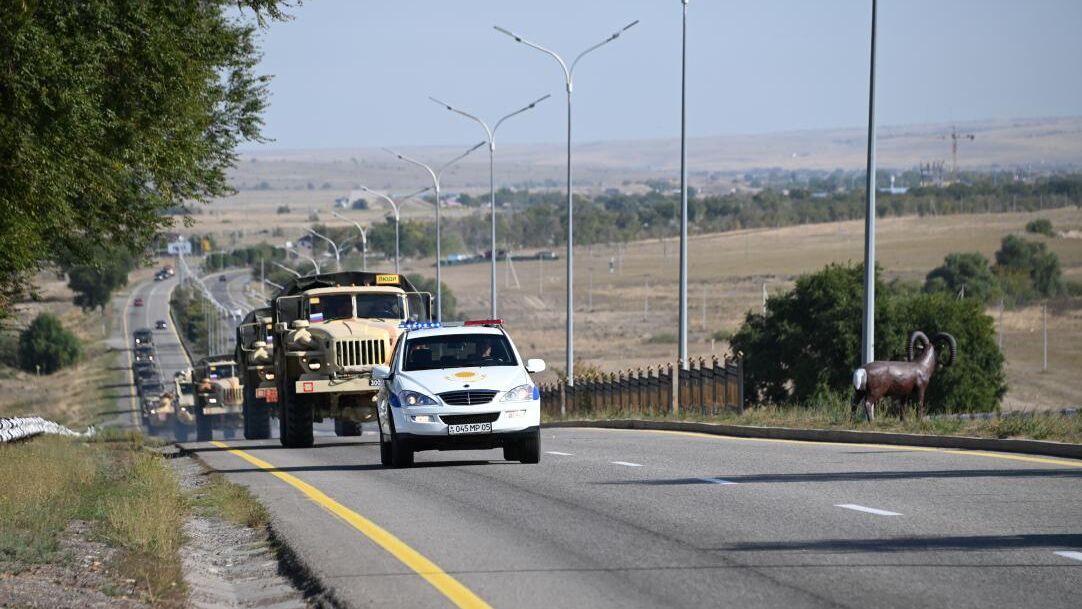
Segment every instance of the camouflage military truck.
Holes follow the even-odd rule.
[[[243,382],[244,391],[243,420],[244,435],[246,439],[263,439],[270,438],[270,419],[271,409],[277,406],[277,390],[275,382],[273,350],[274,342],[272,312],[270,307],[253,310],[248,313],[237,328],[235,356]]]
[[[182,442],[187,441],[191,430],[195,425],[195,388],[192,379],[192,369],[176,372],[173,381],[173,405],[174,409],[173,426],[173,432],[176,440]]]
[[[204,357],[194,366],[192,376],[195,387],[195,401],[194,405],[197,441],[206,441],[212,439],[212,431],[214,427],[222,428],[226,437],[232,437],[236,428],[240,426],[243,407],[243,389],[242,380],[237,373],[238,366],[231,353]]]
[[[432,299],[431,294],[418,292],[402,275],[361,272],[338,272],[297,278],[287,283],[274,299],[273,313],[274,357],[281,443],[287,447],[307,447],[313,445],[313,422],[329,417],[336,419],[336,430],[342,435],[357,435],[362,422],[376,420],[376,406],[374,400],[380,381],[371,379],[371,367],[387,362],[400,332],[399,325],[404,321],[427,321],[431,319]]]

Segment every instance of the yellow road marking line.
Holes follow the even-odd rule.
[[[491,609],[490,605],[457,580],[445,572],[433,562],[383,528],[331,498],[317,488],[288,473],[277,471],[275,466],[244,451],[233,448],[223,442],[212,440],[212,444],[266,471],[299,490],[311,500],[348,523],[423,578],[458,607],[465,609]]]
[[[909,451],[932,452],[954,455],[973,456],[1018,461],[1040,463],[1082,468],[1082,461],[1009,454],[977,450],[943,448],[886,444],[835,442],[808,440],[796,440],[772,438],[758,438],[712,434],[698,432],[671,430],[636,429],[628,429],[601,427],[583,427],[582,429],[601,429],[611,431],[627,431],[689,436],[725,440],[768,442],[791,444],[811,444],[829,446],[862,447],[879,448],[901,451]]]

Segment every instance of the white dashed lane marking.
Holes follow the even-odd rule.
[[[1079,561],[1082,561],[1082,552],[1074,551],[1057,551],[1053,553],[1062,557]]]
[[[853,504],[837,504],[834,506],[852,510],[883,516],[901,516],[902,514],[895,512]]]
[[[718,478],[704,477],[697,479],[703,482],[722,485],[734,485],[738,483]]]
[[[547,454],[562,456],[574,456],[573,454],[564,452],[556,451],[546,451],[546,455]]]
[[[620,461],[613,461],[612,464],[620,465],[630,467],[642,467],[642,465],[640,464],[630,462]]]

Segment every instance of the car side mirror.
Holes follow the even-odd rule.
[[[383,380],[387,380],[391,375],[391,371],[389,367],[385,365],[375,365],[372,369],[371,374],[373,379]]]
[[[533,374],[542,372],[546,370],[546,364],[544,360],[535,358],[533,359],[528,359],[526,363],[526,368],[527,372]]]
[[[291,327],[296,330],[303,329],[310,327],[310,322],[305,319],[298,319],[291,322]]]
[[[288,326],[286,322],[279,322],[275,324],[275,332],[279,333],[283,333],[288,331]]]

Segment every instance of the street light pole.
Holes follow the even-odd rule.
[[[877,0],[872,1],[870,60],[869,104],[866,193],[865,249],[864,264],[864,290],[862,340],[862,365],[874,361],[875,276],[875,231],[876,145],[875,98]]]
[[[431,189],[431,187],[426,187],[413,193],[398,198],[401,203],[395,201],[391,196],[371,189],[361,184],[360,189],[368,193],[381,198],[391,206],[394,215],[395,223],[395,273],[400,274],[399,243],[400,206],[406,201]]]
[[[340,253],[338,245],[334,241],[312,229],[307,229],[309,233],[327,242],[331,245],[333,249],[335,254],[336,266],[336,271],[341,271],[340,264]]]
[[[441,265],[440,208],[440,180],[443,171],[467,156],[471,153],[485,144],[487,142],[482,141],[448,162],[434,170],[429,166],[412,158],[389,149],[384,149],[402,160],[422,168],[428,172],[433,182],[435,196],[436,218],[436,295],[437,321],[442,323],[442,298]]]
[[[362,271],[367,272],[367,237],[366,230],[361,226],[359,222],[349,220],[340,214],[332,210],[332,215],[338,218],[351,223],[356,227],[360,234],[362,242]]]
[[[490,193],[491,235],[490,255],[491,261],[490,286],[490,319],[497,319],[496,254],[497,250],[496,233],[496,206],[494,172],[495,133],[503,122],[512,117],[533,108],[542,101],[550,97],[550,95],[545,95],[526,106],[506,115],[499,119],[491,129],[482,119],[452,106],[433,97],[429,98],[434,102],[443,106],[448,110],[466,117],[480,124],[486,134],[489,145],[490,167]]]
[[[567,98],[567,236],[566,287],[567,291],[566,314],[566,358],[567,386],[574,386],[574,322],[573,223],[572,166],[572,107],[573,73],[575,67],[584,56],[606,44],[615,40],[625,31],[637,24],[639,20],[635,20],[600,42],[583,51],[568,65],[559,54],[523,38],[499,26],[493,26],[496,30],[510,37],[516,41],[550,56],[558,62],[564,74]]]
[[[303,276],[300,273],[293,269],[275,261],[271,261],[272,264],[294,275],[299,278]]]
[[[287,245],[285,249],[292,252],[299,257],[303,258],[307,260],[313,264],[314,270],[317,275],[321,273],[320,267],[317,261],[312,257],[303,254],[298,250],[290,245]]]
[[[686,112],[687,20],[688,0],[682,0],[683,15],[682,30],[682,70],[681,93],[681,132],[680,155],[681,206],[680,219],[679,294],[679,334],[678,357],[682,368],[687,371],[690,365],[688,351],[688,199],[686,137]]]

